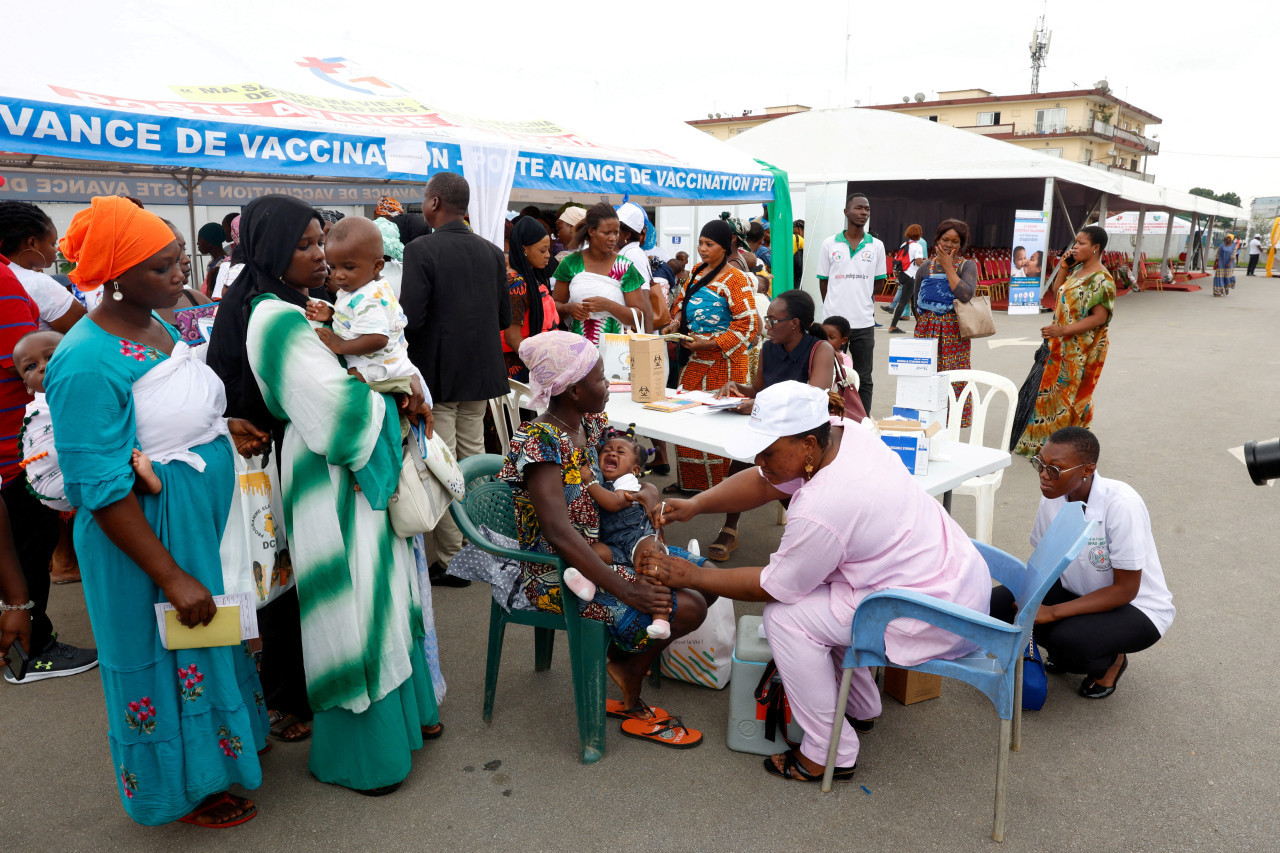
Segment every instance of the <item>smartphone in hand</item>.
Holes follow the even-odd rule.
[[[25,678],[29,664],[29,658],[27,653],[19,640],[15,640],[12,645],[6,658],[6,663],[10,672],[16,680],[21,681]]]

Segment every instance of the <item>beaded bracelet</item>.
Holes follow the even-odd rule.
[[[0,600],[0,612],[11,611],[30,610],[34,608],[34,601],[30,599],[27,603],[19,605],[10,605]]]

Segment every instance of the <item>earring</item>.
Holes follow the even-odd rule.
[[[119,301],[123,300],[123,296],[119,289],[119,285],[118,281],[113,283],[114,287],[114,291],[112,294],[112,299],[115,301]]]
[[[805,472],[807,478],[811,478],[813,473],[814,469],[812,462],[812,457],[810,455],[806,457]]]

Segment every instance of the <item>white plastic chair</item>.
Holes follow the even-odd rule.
[[[1018,390],[1012,381],[1000,375],[984,371],[970,370],[954,370],[944,372],[949,382],[966,383],[960,395],[951,399],[949,406],[947,436],[953,442],[961,442],[961,424],[965,402],[971,398],[973,402],[969,444],[983,447],[987,416],[992,400],[1002,393],[1007,399],[1007,410],[997,446],[1004,451],[1009,446],[1014,419]],[[1002,481],[1003,469],[992,473],[969,479],[953,490],[953,494],[974,496],[976,500],[976,515],[974,539],[990,545],[993,525],[995,494]]]
[[[489,407],[501,447],[505,450],[509,445],[512,432],[521,423],[520,408],[532,409],[528,402],[532,397],[532,390],[527,384],[509,379],[509,391],[507,395],[493,398],[488,401]]]

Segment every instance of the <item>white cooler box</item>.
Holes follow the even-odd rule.
[[[727,745],[731,750],[761,755],[770,755],[788,750],[781,730],[772,741],[765,739],[764,707],[756,704],[755,691],[767,663],[772,657],[767,641],[759,635],[763,617],[746,615],[739,619],[731,666],[730,689],[730,716],[727,735]],[[786,727],[786,736],[797,743],[803,736],[803,731],[793,719]]]

